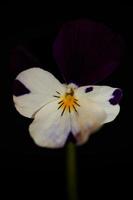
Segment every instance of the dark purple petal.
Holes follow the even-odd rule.
[[[39,62],[36,57],[31,54],[33,53],[30,53],[26,47],[21,46],[17,46],[17,47],[11,50],[10,62],[9,66],[11,73],[15,76],[20,72],[29,68],[32,67],[39,66],[37,67],[41,66]]]
[[[112,96],[113,94],[113,97],[108,101],[113,105],[115,105],[119,103],[122,97],[122,90],[121,89],[117,89],[113,92]]]
[[[93,89],[93,87],[89,87],[85,89],[85,93],[91,92]]]
[[[13,94],[16,96],[18,96],[30,93],[29,89],[26,88],[19,80],[15,80],[13,86]]]
[[[123,41],[118,34],[112,32],[109,28],[102,24],[97,22],[93,22],[88,20],[77,20],[75,21],[69,22],[63,25],[54,43],[53,48],[53,54],[57,64],[61,70],[67,81],[74,80],[72,81],[81,84],[93,84],[98,81],[103,79],[112,73],[113,70],[119,65],[123,50]]]
[[[49,53],[47,56],[46,52],[48,50],[42,51],[42,49],[38,47],[40,49],[36,51],[38,52],[37,53],[33,50],[28,48],[29,47],[23,46],[17,46],[17,47],[11,50],[11,52],[9,66],[11,74],[13,77],[14,78],[21,72],[27,69],[34,67],[39,67],[50,72],[54,75],[62,82],[64,82],[64,80],[62,76],[59,72],[59,70],[55,63],[54,58],[52,61],[52,55],[49,56]],[[42,54],[43,51],[44,56],[43,55],[44,60],[39,61],[40,59],[40,57],[42,58],[42,56],[39,57],[38,58],[38,54],[40,55]],[[36,47],[32,48],[34,49]],[[50,48],[50,43],[49,46]],[[33,42],[34,44],[34,41]],[[46,58],[47,57],[47,60]]]

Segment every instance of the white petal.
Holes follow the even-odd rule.
[[[88,99],[88,100],[92,100],[90,101],[94,102],[101,107],[105,111],[107,116],[105,120],[104,119],[103,124],[109,122],[113,121],[116,117],[118,114],[120,110],[120,108],[118,104],[116,105],[112,105],[109,101],[113,96],[113,92],[118,88],[114,88],[107,86],[95,86],[91,85],[93,86],[87,86],[79,87],[76,92],[77,97],[78,96],[82,96],[81,97],[85,95]],[[91,87],[93,88],[93,90],[87,93],[85,92],[86,88],[88,88]]]
[[[35,118],[29,128],[30,134],[33,139],[37,145],[44,147],[53,148],[57,148],[62,147],[65,143],[68,136],[70,132],[70,116],[68,112],[65,112],[62,117],[61,115],[61,111],[56,109],[58,108],[58,102],[57,101],[48,104],[41,109],[35,116]]]
[[[65,86],[58,81],[52,74],[40,68],[32,68],[22,72],[18,75],[16,79],[20,81],[24,86],[30,90],[30,93],[24,95],[18,96],[13,96],[13,99],[15,103],[16,109],[23,115],[30,118],[34,117],[35,113],[43,106],[52,101],[56,100],[56,98],[52,96],[59,96],[58,92],[62,93],[65,89]]]
[[[71,113],[71,120],[72,132],[75,137],[76,137],[78,144],[82,144],[87,141],[88,137],[95,131],[100,127],[101,127],[102,123],[105,119],[106,118],[106,114],[103,109],[103,108],[98,105],[94,102],[90,100],[84,95],[84,97],[82,94],[82,97],[77,96],[78,102],[80,105],[81,106],[77,108],[78,113],[74,112]]]
[[[37,112],[45,105],[50,102],[55,101],[55,99],[43,96],[44,95],[30,93],[28,94],[27,94],[19,96],[13,96],[13,101],[14,99],[15,106],[18,112],[22,114],[24,116],[30,118],[34,118],[34,116],[36,113]]]

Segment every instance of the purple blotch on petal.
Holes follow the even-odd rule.
[[[93,87],[89,87],[85,89],[85,93],[91,92],[93,89]]]
[[[114,32],[107,27],[101,23],[92,21],[85,19],[81,19],[79,20],[71,21],[64,24],[61,29],[57,36],[53,45],[53,55],[58,66],[65,77],[67,81],[72,80],[79,83],[80,85],[93,84],[105,78],[113,72],[117,66],[119,66],[123,53],[123,40],[120,35]]]
[[[113,94],[113,97],[108,101],[113,105],[115,105],[119,103],[122,97],[122,90],[121,89],[117,89],[113,92],[112,96]]]
[[[13,95],[18,96],[30,93],[30,90],[25,87],[19,80],[14,80],[13,87]]]

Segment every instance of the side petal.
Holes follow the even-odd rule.
[[[23,115],[30,118],[34,117],[35,113],[43,106],[52,101],[56,100],[57,99],[53,96],[59,96],[59,92],[60,93],[64,92],[65,88],[63,84],[62,84],[50,73],[40,68],[32,68],[22,72],[18,75],[16,79],[22,83],[30,92],[30,93],[19,96],[15,96],[14,94],[13,98],[15,105],[16,109]]]
[[[88,100],[94,102],[98,105],[104,110],[106,114],[106,118],[103,122],[103,124],[109,122],[110,122],[114,120],[118,114],[120,110],[120,108],[118,104],[122,96],[122,92],[121,90],[117,88],[113,88],[109,86],[95,86],[91,85],[93,86],[84,86],[77,89],[76,95],[82,97],[82,96],[86,96]]]
[[[106,118],[106,114],[103,108],[96,103],[90,100],[84,95],[85,96],[78,96],[78,102],[80,106],[80,107],[77,108],[77,114],[76,112],[72,112],[71,115],[71,122],[72,132],[76,139],[78,144],[82,144],[87,141],[87,140],[92,133],[101,127],[103,122]]]
[[[35,118],[31,125],[30,124],[29,131],[31,136],[37,145],[42,146],[40,147],[57,148],[64,146],[65,143],[68,136],[70,132],[70,116],[68,112],[66,112],[62,117],[61,115],[61,111],[56,109],[58,108],[58,102],[56,101],[51,103],[50,103],[43,107],[35,116]]]
[[[62,90],[62,86],[61,84],[51,73],[40,68],[34,67],[36,68],[31,68],[20,73],[16,78],[18,80],[28,88],[31,92],[36,93],[41,93],[45,95],[47,95],[54,92],[57,89]]]

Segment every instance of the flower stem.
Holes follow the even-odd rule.
[[[70,143],[67,144],[66,155],[66,167],[67,173],[66,171],[67,178],[66,176],[67,180],[67,186],[68,200],[78,200],[77,187],[77,178],[76,163],[76,148],[75,144],[74,144],[70,142]]]

